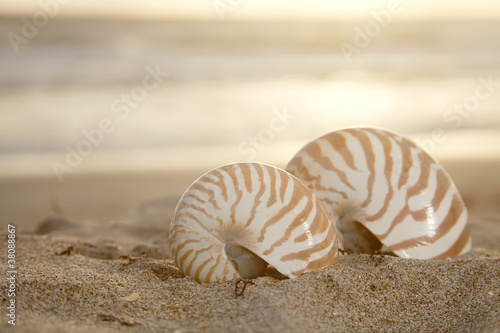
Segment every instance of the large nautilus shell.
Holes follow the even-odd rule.
[[[170,229],[170,250],[176,264],[182,272],[200,282],[224,281],[241,277],[248,278],[263,274],[269,264],[285,275],[292,278],[305,272],[319,269],[338,262],[338,247],[336,233],[327,213],[312,191],[293,176],[283,170],[270,166],[257,163],[237,163],[220,167],[208,172],[193,183],[182,196],[176,208]]]
[[[314,191],[330,215],[335,225],[341,249],[359,253],[375,253],[388,248],[392,253],[405,258],[416,258],[420,259],[453,257],[468,252],[471,246],[471,240],[466,208],[456,186],[441,165],[413,142],[406,138],[388,131],[368,128],[351,128],[330,133],[313,141],[300,150],[285,168]]]

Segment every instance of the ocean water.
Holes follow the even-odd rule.
[[[421,133],[430,139],[435,132],[457,133],[470,130],[500,133],[500,22],[393,22],[372,37],[358,35],[370,20],[355,22],[289,22],[285,23],[255,22],[157,22],[90,20],[52,20],[24,43],[14,46],[9,38],[13,33],[22,36],[23,21],[19,18],[1,18],[0,23],[0,156],[5,173],[19,167],[14,161],[36,156],[52,156],[39,161],[63,161],[70,151],[88,152],[103,165],[122,154],[147,151],[152,164],[160,157],[163,163],[179,160],[180,156],[159,156],[167,151],[182,155],[203,151],[209,156],[224,147],[228,160],[257,160],[264,151],[281,154],[281,145],[288,143],[301,144],[336,129],[349,126],[378,126],[406,134]],[[28,170],[50,169],[50,164],[23,163]],[[348,55],[341,50],[347,46],[353,53]]]

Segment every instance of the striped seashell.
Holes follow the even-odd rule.
[[[293,174],[313,190],[335,222],[341,249],[358,253],[377,253],[387,248],[395,254],[405,258],[416,258],[420,259],[453,257],[468,252],[471,246],[471,240],[466,207],[454,183],[441,165],[428,154],[407,138],[389,131],[367,128],[351,128],[330,133],[313,141],[300,150],[288,164],[286,170]]]
[[[170,251],[179,269],[199,282],[223,281],[241,277],[248,278],[263,274],[269,264],[288,277],[293,278],[305,272],[322,268],[338,262],[338,247],[336,233],[327,213],[312,191],[293,176],[281,169],[258,163],[236,163],[217,168],[203,175],[190,186],[181,198],[176,208],[170,230]]]

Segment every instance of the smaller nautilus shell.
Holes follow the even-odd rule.
[[[339,260],[337,238],[334,227],[326,211],[312,191],[293,176],[283,170],[267,165],[256,163],[235,163],[211,170],[193,183],[185,192],[177,205],[170,228],[170,250],[176,264],[182,272],[200,282],[224,281],[242,277],[249,278],[262,275],[270,264],[281,273],[291,278],[296,277],[305,272],[319,269],[334,264]]]
[[[335,225],[341,249],[358,253],[376,253],[389,249],[392,253],[405,258],[416,258],[420,259],[453,257],[468,252],[471,246],[471,239],[466,207],[453,181],[441,165],[412,141],[400,135],[384,130],[368,128],[351,128],[330,133],[313,141],[300,150],[289,163],[286,169],[314,191],[330,215]]]

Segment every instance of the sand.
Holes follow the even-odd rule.
[[[471,214],[474,247],[472,252],[462,257],[444,260],[408,260],[390,256],[343,255],[339,264],[318,271],[307,273],[295,279],[285,279],[270,268],[266,276],[251,280],[241,295],[244,282],[232,282],[201,284],[179,272],[169,257],[167,246],[168,222],[177,198],[163,198],[141,205],[125,219],[76,219],[63,216],[53,216],[40,223],[34,234],[16,233],[17,297],[16,326],[9,325],[5,314],[8,297],[3,297],[1,331],[38,332],[330,332],[416,332],[500,332],[500,268],[499,221],[485,216],[499,216],[493,206],[487,215],[483,207],[472,205]],[[1,236],[1,247],[7,249],[6,233]],[[1,251],[1,262],[6,263],[6,251]]]

